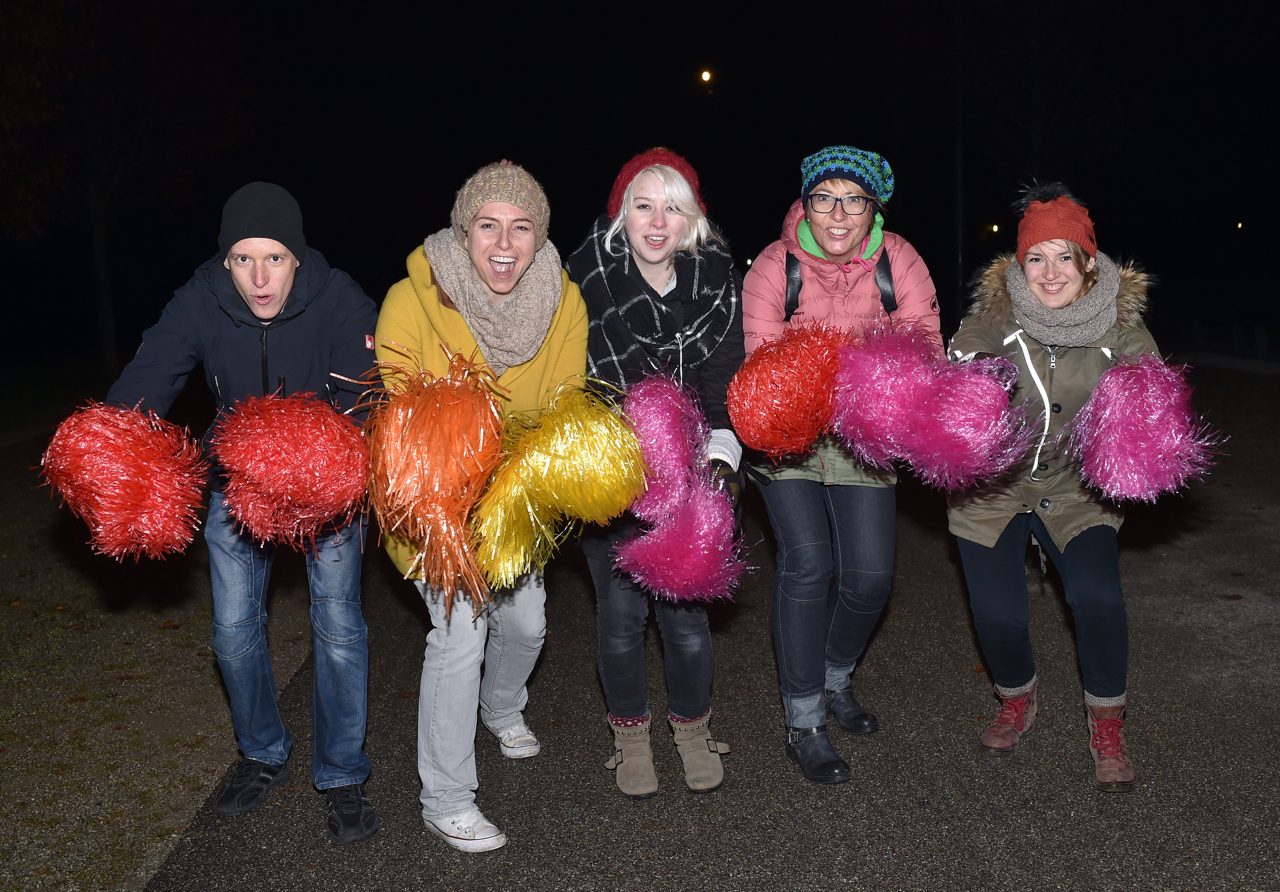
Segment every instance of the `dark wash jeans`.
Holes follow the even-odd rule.
[[[597,659],[608,710],[619,718],[639,717],[648,713],[644,635],[651,600],[662,635],[669,713],[681,719],[696,719],[710,711],[713,659],[711,638],[705,605],[693,603],[676,603],[662,597],[651,597],[626,574],[614,568],[614,547],[639,532],[634,521],[628,516],[605,529],[588,530],[580,541],[591,572],[597,599]]]
[[[962,538],[957,539],[967,582],[975,625],[993,682],[1005,688],[1017,688],[1029,683],[1036,673],[1029,627],[1029,611],[1025,561],[1029,536],[1034,535],[1059,572],[1074,619],[1079,663],[1086,692],[1098,698],[1118,697],[1126,692],[1128,645],[1127,615],[1120,582],[1116,531],[1105,524],[1092,527],[1074,537],[1063,551],[1058,551],[1040,518],[1034,512],[1017,515],[1010,521],[994,547],[989,548]]]
[[[789,727],[813,727],[825,723],[824,689],[838,691],[849,688],[851,675],[890,594],[896,545],[896,497],[894,488],[847,485],[830,486],[811,480],[776,480],[761,489],[778,546],[773,605],[773,630],[782,697]]]

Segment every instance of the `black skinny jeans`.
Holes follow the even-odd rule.
[[[1128,645],[1127,615],[1120,582],[1116,531],[1105,524],[1091,527],[1074,537],[1063,551],[1058,551],[1041,519],[1034,512],[1015,515],[992,548],[957,537],[978,636],[993,680],[1002,688],[1017,688],[1030,683],[1036,672],[1029,627],[1029,612],[1025,560],[1029,537],[1033,534],[1060,573],[1075,622],[1079,664],[1087,693],[1100,698],[1118,697],[1126,692]]]
[[[581,542],[592,576],[597,598],[597,661],[609,713],[622,719],[643,716],[649,711],[646,691],[645,628],[652,599],[662,637],[668,694],[668,713],[682,719],[698,719],[710,710],[713,655],[706,607],[698,603],[677,603],[661,597],[651,597],[628,576],[614,568],[614,548],[637,532],[636,523],[623,520],[603,530],[585,532]]]

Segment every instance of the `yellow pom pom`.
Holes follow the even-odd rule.
[[[476,559],[492,587],[510,587],[523,573],[542,570],[569,531],[572,519],[603,524],[623,513],[645,488],[645,466],[639,440],[624,417],[606,401],[574,384],[563,385],[537,423],[509,424],[507,454],[473,512],[471,522],[479,540]]]

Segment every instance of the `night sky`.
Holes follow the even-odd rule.
[[[660,144],[684,154],[698,170],[708,210],[742,264],[777,237],[783,216],[799,189],[799,160],[827,144],[848,143],[883,153],[898,177],[885,225],[912,241],[932,270],[950,330],[962,307],[960,283],[995,253],[1012,248],[1016,222],[1008,208],[1021,181],[1062,179],[1092,208],[1102,251],[1141,261],[1162,283],[1153,298],[1152,328],[1165,347],[1189,345],[1189,325],[1225,325],[1241,314],[1270,319],[1264,265],[1275,232],[1270,115],[1277,78],[1266,26],[1231,4],[1009,3],[774,4],[764,15],[743,4],[419,4],[407,13],[370,3],[230,4],[194,13],[156,2],[102,5],[24,0],[0,13],[8,104],[0,160],[6,228],[0,240],[8,321],[3,362],[13,370],[58,356],[98,356],[93,251],[88,204],[112,157],[102,146],[124,144],[133,152],[106,199],[107,245],[121,356],[126,360],[174,290],[215,252],[221,205],[236,187],[259,178],[286,186],[303,205],[308,243],[354,277],[377,302],[404,272],[404,258],[425,236],[446,225],[454,193],[475,168],[504,157],[524,165],[544,184],[552,207],[551,238],[566,257],[602,208],[618,168],[635,153]]]

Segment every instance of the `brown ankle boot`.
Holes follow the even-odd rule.
[[[1008,753],[1017,747],[1023,735],[1029,732],[1034,722],[1037,711],[1037,681],[1033,679],[1030,689],[1025,693],[1010,697],[1003,695],[997,685],[996,692],[1002,702],[998,715],[991,725],[984,731],[980,739],[980,745],[985,752],[996,754]]]
[[[1135,779],[1135,772],[1129,756],[1124,731],[1125,705],[1105,707],[1087,705],[1088,723],[1090,734],[1090,750],[1095,762],[1096,789],[1106,792],[1127,792],[1132,790]]]
[[[687,787],[694,793],[708,793],[720,787],[723,781],[723,768],[720,754],[730,753],[730,745],[712,739],[709,730],[710,711],[705,717],[692,721],[678,721],[668,716],[674,735],[674,741],[682,760]]]
[[[650,738],[650,721],[647,716],[641,724],[628,727],[609,723],[614,735],[615,749],[614,755],[604,764],[606,768],[616,771],[615,780],[620,791],[632,799],[645,799],[654,796],[659,789],[654,767]]]

